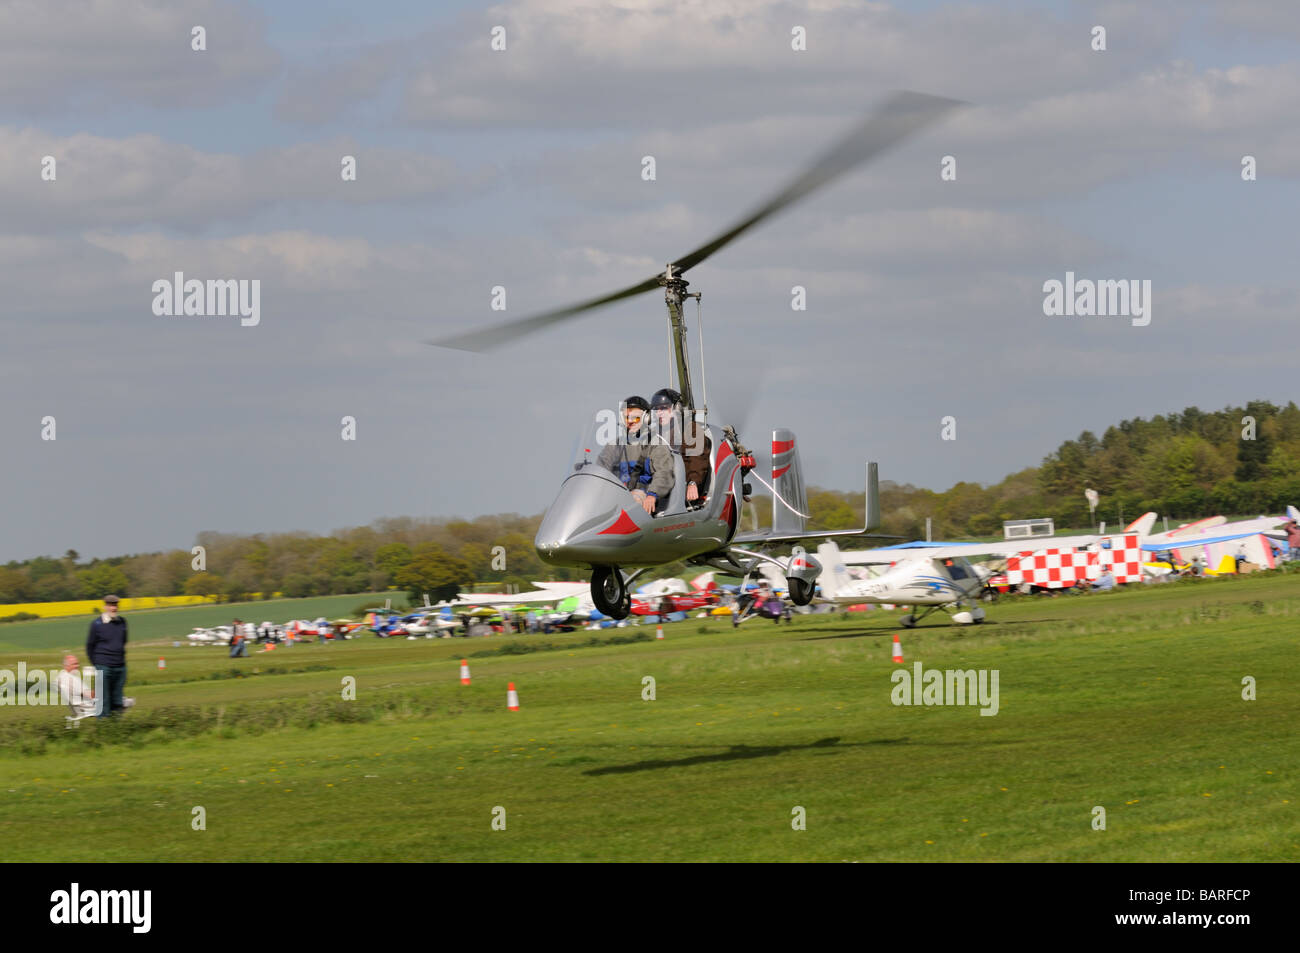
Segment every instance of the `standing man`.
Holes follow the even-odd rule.
[[[1288,556],[1288,560],[1295,560],[1300,559],[1300,525],[1297,525],[1296,521],[1292,520],[1286,523],[1283,528],[1286,533],[1289,551]]]
[[[108,717],[125,708],[123,694],[127,673],[126,665],[127,623],[119,614],[119,598],[115,595],[106,595],[102,614],[91,622],[85,650],[90,661],[98,670],[99,688],[103,700],[97,717]]]
[[[245,633],[244,625],[240,619],[236,618],[233,622],[230,643],[229,658],[243,657],[247,657],[248,653],[247,644],[247,637]]]

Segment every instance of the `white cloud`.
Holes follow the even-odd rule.
[[[0,6],[0,103],[29,113],[72,107],[87,109],[131,103],[170,107],[209,105],[247,94],[266,84],[280,69],[279,56],[267,43],[261,18],[248,4],[200,0],[170,0],[164,4],[147,0],[12,0]],[[191,50],[191,29],[201,25],[207,30],[207,51]]]
[[[323,203],[358,204],[427,199],[479,189],[495,174],[487,165],[469,171],[438,155],[364,144],[348,138],[262,150],[246,156],[206,152],[146,134],[113,138],[81,133],[61,138],[31,127],[19,129],[0,127],[0,202],[7,208],[6,225],[10,229],[161,224],[198,228],[215,222],[247,219],[280,203]],[[342,180],[342,159],[349,154],[357,160],[356,181]],[[41,180],[42,161],[46,155],[56,158],[56,180]]]

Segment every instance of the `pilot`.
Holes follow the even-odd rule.
[[[630,396],[623,403],[623,420],[626,427],[625,437],[601,449],[598,462],[617,476],[647,514],[653,515],[660,499],[666,499],[673,486],[673,464],[671,451],[666,443],[650,439],[646,418],[651,406],[640,396]]]
[[[656,430],[667,441],[674,452],[683,456],[686,481],[685,497],[688,505],[695,507],[702,504],[706,494],[709,474],[709,453],[712,446],[705,429],[692,418],[687,424],[679,426],[683,411],[681,394],[668,387],[655,392],[649,405],[657,415]]]

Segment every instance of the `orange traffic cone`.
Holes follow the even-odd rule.
[[[514,683],[510,682],[508,685],[508,691],[507,706],[510,711],[519,711],[519,702]]]
[[[166,668],[165,658],[160,657],[158,661],[158,668],[161,670]]]
[[[469,667],[466,659],[462,659],[460,666],[460,681],[462,685],[471,685],[471,676]]]
[[[658,624],[656,630],[656,640],[664,640],[664,635],[663,628],[662,624]]]
[[[900,640],[898,634],[895,634],[893,638],[893,653],[892,660],[896,663],[903,663],[904,661]]]

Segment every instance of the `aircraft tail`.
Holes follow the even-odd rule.
[[[824,597],[833,598],[842,593],[853,580],[848,571],[839,548],[834,542],[827,541],[817,547],[817,557],[822,566],[822,572],[818,579],[818,584]]]
[[[690,583],[693,589],[698,592],[705,592],[717,588],[714,578],[715,573],[712,571],[708,571],[690,580]]]
[[[772,465],[771,474],[774,491],[773,504],[772,533],[776,535],[793,535],[804,533],[808,510],[806,491],[794,433],[785,429],[773,430],[772,441]]]
[[[1127,526],[1124,531],[1124,535],[1135,534],[1142,538],[1149,536],[1157,518],[1156,512],[1147,512]]]

